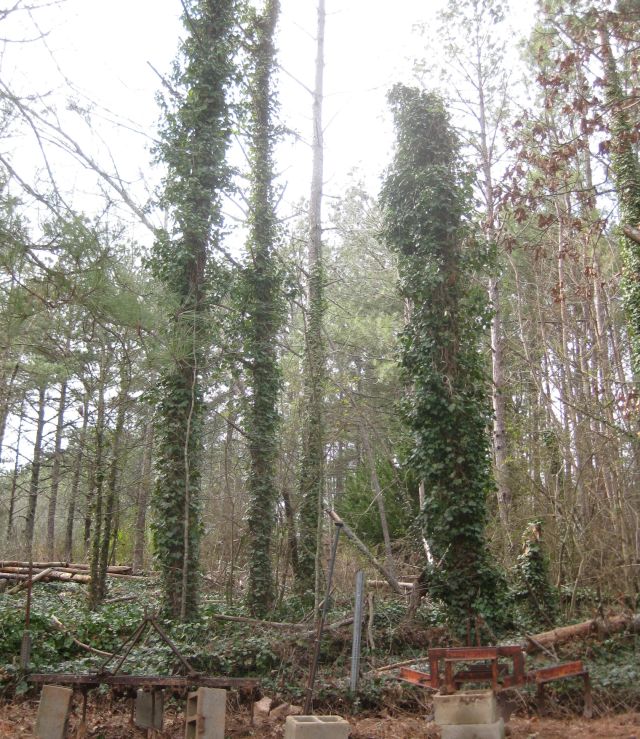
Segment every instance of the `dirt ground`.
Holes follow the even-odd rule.
[[[589,720],[579,718],[563,719],[512,717],[506,731],[512,739],[563,739],[574,737],[584,739],[640,739],[640,713],[635,712]],[[99,739],[130,739],[147,737],[147,733],[130,724],[130,708],[125,701],[113,701],[103,698],[89,700],[86,733],[79,730],[81,711],[80,699],[75,698],[68,735],[70,739],[83,736]],[[351,739],[436,739],[441,736],[436,725],[419,717],[408,715],[390,716],[389,715],[347,717],[352,727]],[[37,711],[37,700],[31,699],[0,704],[0,738],[32,737]],[[284,718],[274,719],[257,717],[254,726],[250,726],[248,710],[242,708],[228,712],[226,735],[231,739],[250,737],[276,739],[284,735]],[[164,731],[155,733],[154,739],[182,739],[184,732],[183,718],[177,705],[171,705],[166,709]]]

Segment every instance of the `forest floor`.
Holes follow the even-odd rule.
[[[513,716],[507,726],[507,735],[514,739],[564,739],[572,737],[587,739],[640,739],[640,712],[629,712],[619,715],[606,716],[588,720],[577,717],[547,718]],[[69,739],[84,736],[99,739],[130,739],[146,737],[146,732],[135,727],[130,722],[130,709],[126,702],[92,697],[89,701],[87,728],[86,735],[78,731],[80,720],[80,701],[76,697],[69,729]],[[351,726],[351,739],[437,739],[441,735],[436,725],[415,714],[402,714],[391,716],[387,714],[347,716]],[[0,738],[32,737],[37,713],[37,699],[16,699],[11,702],[0,703]],[[258,719],[251,727],[247,711],[243,709],[228,713],[226,734],[231,739],[250,737],[275,739],[284,735],[284,719]],[[166,709],[164,730],[155,734],[155,739],[182,739],[184,732],[183,716],[177,704]]]

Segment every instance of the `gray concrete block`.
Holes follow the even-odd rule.
[[[442,739],[505,739],[505,728],[503,720],[501,719],[493,723],[487,724],[442,725],[441,730]]]
[[[459,692],[448,695],[434,695],[435,722],[441,726],[467,724],[491,724],[496,722],[500,716],[495,695],[492,690],[479,690]]]
[[[53,685],[44,685],[41,694],[34,733],[38,739],[65,739],[66,730],[73,690],[69,688]]]
[[[163,725],[164,699],[164,695],[163,691],[154,691],[138,690],[136,696],[134,719],[134,723],[141,728],[161,730]]]
[[[346,720],[339,716],[330,715],[328,716],[288,716],[285,723],[285,730],[284,739],[345,739],[349,736],[350,728],[349,724]]]
[[[187,700],[186,714],[185,739],[224,739],[226,710],[226,690],[202,687],[195,692],[190,693]]]

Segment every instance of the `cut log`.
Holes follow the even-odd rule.
[[[591,635],[595,635],[600,638],[629,629],[636,633],[640,632],[640,614],[633,615],[619,615],[604,619],[593,619],[575,624],[561,627],[527,637],[527,640],[521,645],[524,651],[531,654],[565,643],[574,639],[586,638]]]
[[[46,576],[42,578],[45,581],[55,580],[87,583],[90,582],[90,576],[87,574],[79,574],[66,572],[62,572],[52,569]],[[1,574],[6,574],[23,575],[28,577],[29,573],[29,569],[20,567],[4,567],[5,573],[0,573]],[[39,573],[35,573],[34,578]],[[15,578],[19,580],[23,578]]]
[[[82,563],[61,562],[33,562],[32,565],[35,570],[51,568],[80,573],[88,573],[90,565]],[[28,568],[30,563],[26,561],[11,560],[13,561],[0,561],[0,570],[17,567]],[[107,567],[107,573],[114,574],[131,574],[132,570],[131,566],[123,565],[111,565]]]
[[[6,569],[12,567],[22,567],[29,568],[29,561],[24,561],[12,560],[10,561],[0,561],[0,569]],[[60,567],[69,566],[68,562],[33,562],[32,565],[34,569],[42,569],[50,567]]]

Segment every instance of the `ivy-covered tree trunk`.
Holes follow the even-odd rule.
[[[273,38],[279,10],[279,0],[267,0],[263,14],[253,18],[255,37],[253,50],[250,106],[252,186],[250,200],[249,262],[244,279],[245,325],[245,353],[248,364],[249,405],[247,413],[247,431],[250,458],[248,531],[250,544],[247,601],[250,612],[256,616],[264,616],[272,606],[275,597],[271,558],[272,533],[274,529],[277,494],[275,470],[278,445],[278,404],[280,377],[276,348],[276,340],[282,317],[279,273],[274,257],[276,226],[273,184],[273,159],[274,131],[272,116],[274,101],[272,82],[276,62]]]
[[[410,390],[403,410],[414,440],[409,462],[424,485],[425,497],[419,520],[434,563],[426,566],[430,595],[442,599],[458,625],[479,612],[488,618],[495,613],[498,578],[490,563],[485,536],[486,498],[493,488],[490,471],[490,390],[480,345],[489,324],[486,296],[474,274],[484,261],[469,239],[466,221],[470,189],[460,166],[458,141],[441,100],[436,95],[398,85],[389,96],[395,120],[397,142],[395,156],[384,183],[381,196],[384,213],[384,233],[388,244],[398,255],[401,294],[412,305],[411,316],[401,335],[402,365]]]
[[[99,564],[103,525],[104,493],[104,483],[106,475],[105,462],[105,440],[106,412],[105,389],[106,383],[104,363],[104,358],[101,359],[102,364],[100,373],[95,426],[93,431],[94,435],[94,456],[92,462],[92,476],[90,487],[92,494],[90,505],[90,527],[87,532],[85,519],[85,536],[89,539],[90,549],[90,571],[91,579],[88,590],[88,601],[90,609],[96,609],[102,597],[99,575]]]
[[[603,18],[600,28],[600,33],[605,71],[605,86],[606,100],[611,116],[610,132],[611,138],[611,166],[618,198],[622,223],[636,228],[640,226],[640,166],[636,146],[636,134],[625,105],[625,98],[615,58],[612,51],[606,22]],[[627,312],[634,374],[638,377],[640,373],[640,244],[623,234],[621,241],[624,268],[622,285],[625,308]]]
[[[325,309],[322,243],[323,128],[322,120],[324,53],[325,1],[318,0],[316,41],[317,49],[313,103],[312,177],[309,210],[308,284],[305,348],[304,407],[303,448],[300,477],[301,496],[298,557],[297,588],[303,594],[315,593],[317,606],[319,591],[318,582],[321,529],[325,474],[324,426],[325,345],[322,333]]]
[[[172,84],[174,92],[181,91],[177,104],[174,96],[167,102],[159,154],[168,167],[163,200],[174,222],[168,233],[159,234],[154,251],[153,268],[175,305],[170,328],[171,361],[162,374],[156,425],[158,439],[157,482],[154,497],[154,528],[155,552],[162,575],[165,606],[168,615],[183,620],[193,615],[196,609],[201,521],[200,489],[203,404],[201,382],[205,353],[212,341],[213,325],[207,322],[208,301],[219,273],[213,260],[208,260],[208,251],[217,246],[221,218],[220,195],[229,178],[225,158],[230,132],[227,92],[234,70],[235,46],[236,0],[192,0],[183,3],[186,37],[183,47],[183,65],[177,65]]]
[[[634,228],[640,227],[640,163],[637,152],[637,128],[632,123],[626,108],[622,85],[616,62],[610,45],[606,22],[601,22],[600,32],[605,70],[605,94],[611,117],[611,164],[619,206],[622,224]],[[630,341],[632,367],[635,383],[640,377],[640,243],[623,233],[620,238],[623,263],[623,272],[621,285]],[[634,540],[633,527],[616,491],[616,508],[625,581],[629,591],[640,592],[640,573],[634,565],[634,561],[637,557],[638,544]]]

